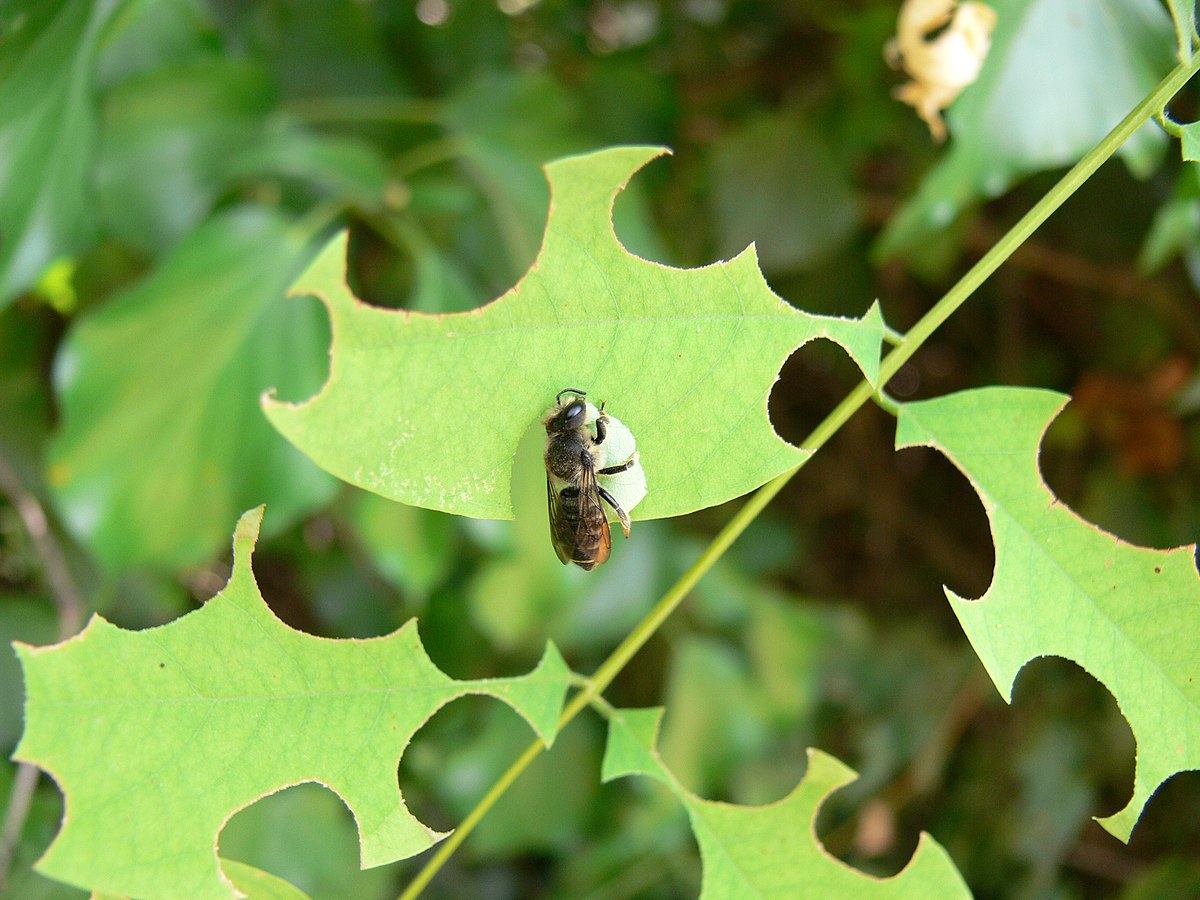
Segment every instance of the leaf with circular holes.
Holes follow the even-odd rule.
[[[63,828],[36,867],[44,874],[77,886],[137,896],[183,896],[200,900],[235,896],[218,865],[217,834],[235,812],[273,791],[304,782],[320,782],[338,794],[353,813],[359,830],[363,867],[379,865],[419,853],[444,837],[412,817],[397,786],[397,761],[414,733],[444,704],[467,693],[487,694],[519,711],[548,746],[555,732],[570,673],[552,645],[534,671],[522,677],[456,681],[437,669],[423,649],[413,620],[392,635],[366,640],[330,640],[294,631],[275,617],[259,593],[250,566],[262,516],[262,507],[244,514],[234,535],[234,571],[226,588],[203,607],[165,626],[125,632],[96,615],[80,635],[48,648],[17,644],[27,691],[25,732],[15,756],[49,772],[65,794]]]
[[[613,231],[611,215],[615,197],[636,170],[665,151],[631,146],[566,158],[546,166],[552,195],[542,249],[527,275],[510,292],[481,309],[462,314],[430,315],[368,307],[356,299],[345,282],[346,237],[333,241],[293,287],[293,293],[318,295],[329,307],[333,333],[330,379],[318,396],[296,406],[265,397],[266,414],[280,431],[319,465],[346,481],[404,503],[482,518],[511,518],[510,481],[515,450],[523,433],[565,387],[581,389],[629,426],[637,441],[650,492],[635,513],[643,519],[678,515],[737,498],[801,462],[806,452],[786,443],[772,429],[767,413],[768,396],[784,361],[799,345],[822,336],[842,345],[872,382],[877,371],[884,323],[874,304],[861,320],[812,315],[793,308],[769,290],[751,248],[732,260],[697,269],[679,269],[647,261],[626,252]]]
[[[1042,434],[1067,400],[1063,395],[1043,390],[987,387],[902,406],[897,430],[896,447],[924,445],[938,449],[967,476],[983,504],[991,526],[996,556],[993,583],[981,599],[969,602],[946,590],[955,614],[1001,694],[1010,699],[1016,674],[1031,659],[1051,655],[1073,660],[1110,690],[1138,740],[1133,796],[1124,810],[1098,821],[1113,835],[1126,841],[1151,794],[1174,773],[1200,767],[1200,584],[1192,546],[1165,551],[1134,547],[1088,523],[1058,501],[1044,484],[1037,463]]]
[[[963,880],[943,848],[923,832],[914,855],[903,871],[891,878],[880,879],[854,869],[828,853],[815,836],[815,822],[819,806],[829,794],[853,780],[855,773],[832,756],[811,748],[808,752],[808,769],[803,780],[788,796],[774,803],[753,807],[702,799],[684,788],[662,761],[657,746],[661,709],[626,709],[614,711],[609,724],[609,737],[601,773],[605,782],[631,773],[648,776],[664,782],[686,808],[701,853],[703,872],[701,897],[832,897],[947,898],[971,896]]]

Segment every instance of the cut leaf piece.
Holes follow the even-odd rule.
[[[244,514],[234,535],[234,569],[228,586],[203,607],[165,626],[137,632],[122,631],[96,615],[81,635],[46,649],[17,644],[27,689],[26,730],[15,756],[42,767],[55,778],[66,798],[62,829],[37,867],[43,874],[80,886],[140,896],[232,897],[232,887],[221,875],[216,852],[218,832],[233,813],[270,792],[311,780],[333,789],[353,812],[358,826],[364,868],[415,855],[443,837],[410,815],[397,787],[397,761],[414,732],[442,705],[467,693],[489,694],[516,708],[548,745],[552,741],[568,682],[567,667],[551,645],[532,674],[515,678],[455,681],[436,668],[422,649],[413,620],[392,635],[366,640],[329,640],[291,630],[269,611],[255,584],[250,562],[262,517],[262,507]]]
[[[189,234],[142,282],[75,324],[55,363],[56,385],[65,420],[51,447],[48,480],[67,523],[110,570],[140,564],[179,566],[204,560],[217,551],[230,521],[252,504],[271,502],[276,530],[331,499],[337,484],[278,436],[262,416],[257,395],[270,384],[286,379],[292,396],[304,396],[319,383],[326,366],[327,323],[319,305],[285,300],[283,290],[305,261],[310,236],[267,208],[245,207],[223,213]]]
[[[687,271],[633,257],[618,243],[610,222],[615,195],[637,169],[664,151],[657,148],[618,148],[550,163],[551,209],[540,255],[521,283],[494,303],[470,313],[436,316],[371,308],[358,302],[346,284],[346,237],[333,241],[294,286],[294,292],[318,295],[329,307],[334,332],[330,378],[320,394],[299,406],[265,398],[266,414],[280,431],[324,469],[358,486],[409,504],[482,518],[511,518],[510,483],[515,449],[523,433],[565,387],[582,389],[625,423],[636,437],[650,490],[635,518],[674,516],[733,499],[794,466],[806,455],[774,434],[767,416],[768,394],[782,364],[796,347],[818,336],[837,341],[871,380],[876,376],[883,325],[876,305],[860,320],[810,315],[783,303],[765,284],[752,249],[727,262]]]
[[[854,869],[827,853],[815,835],[815,820],[820,805],[831,792],[855,779],[855,773],[833,757],[814,749],[808,749],[808,769],[801,783],[783,800],[757,808],[705,800],[684,789],[661,761],[656,745],[662,709],[625,709],[612,714],[602,773],[605,782],[631,773],[649,776],[664,782],[685,806],[700,849],[703,865],[702,898],[747,897],[778,898],[811,897],[970,897],[966,885],[943,848],[927,834],[922,834],[915,853],[905,869],[892,878],[879,879]]]
[[[1132,729],[1138,745],[1133,795],[1127,807],[1099,824],[1126,841],[1151,794],[1173,773],[1200,768],[1200,669],[1195,650],[1200,644],[1200,582],[1192,546],[1165,551],[1134,547],[1080,519],[1050,493],[1037,467],[1040,437],[1067,400],[1062,394],[1032,389],[987,388],[902,406],[897,432],[897,448],[924,444],[940,450],[967,476],[981,500],[990,521],[996,556],[993,582],[983,598],[971,602],[945,592],[969,639],[1002,695],[1011,700],[1015,676],[1030,659],[1050,655],[1072,659],[1109,689]]]

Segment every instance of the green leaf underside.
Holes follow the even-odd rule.
[[[1017,672],[1033,657],[1058,656],[1073,660],[1110,690],[1138,741],[1133,797],[1123,810],[1099,821],[1111,833],[1126,841],[1151,794],[1176,772],[1200,768],[1200,584],[1191,547],[1163,551],[1134,547],[1086,522],[1056,500],[1041,479],[1037,456],[1042,434],[1067,400],[1061,394],[1033,389],[986,388],[903,406],[899,420],[896,446],[934,446],[964,472],[981,499],[990,522],[997,555],[992,585],[981,599],[969,602],[946,590],[949,600],[976,652],[1003,696],[1010,698]]]
[[[855,778],[855,773],[835,758],[815,749],[808,749],[808,770],[800,783],[785,799],[756,808],[705,800],[683,788],[661,760],[656,746],[662,711],[658,709],[625,709],[613,713],[601,775],[605,781],[634,773],[662,780],[685,806],[700,849],[703,867],[702,898],[750,897],[769,898],[874,896],[899,898],[970,897],[963,880],[943,848],[923,832],[914,855],[904,870],[892,878],[880,879],[858,871],[827,853],[815,835],[815,817],[826,796]]]
[[[329,306],[333,332],[331,374],[321,394],[300,405],[264,398],[266,413],[277,428],[322,467],[355,485],[412,505],[483,518],[511,518],[510,484],[514,453],[521,436],[564,387],[584,389],[630,427],[638,444],[650,491],[634,518],[675,516],[740,496],[799,463],[806,454],[777,437],[767,417],[768,394],[782,364],[797,346],[821,336],[840,343],[873,382],[877,370],[883,322],[874,304],[861,320],[809,315],[786,304],[767,287],[751,248],[730,261],[692,270],[675,269],[634,257],[620,245],[610,225],[613,201],[630,176],[664,150],[629,147],[562,159],[545,167],[551,188],[550,214],[539,257],[519,284],[495,302],[469,313],[436,316],[365,307],[345,284],[345,236],[332,242],[294,286],[293,293],[315,294]]]
[[[552,740],[569,677],[564,662],[551,646],[534,672],[515,678],[455,681],[436,668],[421,647],[414,621],[386,637],[364,640],[327,640],[292,630],[270,613],[254,582],[250,561],[262,517],[262,507],[243,515],[234,537],[234,571],[228,586],[202,608],[164,626],[137,632],[122,631],[96,615],[81,635],[46,649],[17,644],[26,682],[26,730],[15,757],[38,765],[54,777],[65,796],[63,827],[37,867],[44,874],[75,885],[139,896],[232,897],[232,886],[222,879],[216,854],[217,834],[237,810],[268,794],[299,782],[319,782],[337,793],[351,809],[358,827],[364,868],[412,856],[443,838],[410,815],[397,787],[397,761],[414,732],[442,705],[469,692],[503,699],[525,717],[546,744]]]

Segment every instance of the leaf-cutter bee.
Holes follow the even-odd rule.
[[[627,539],[630,532],[630,517],[608,490],[598,484],[596,476],[617,474],[631,469],[637,462],[636,450],[624,463],[604,467],[604,444],[609,420],[602,402],[594,422],[595,435],[587,425],[588,410],[585,392],[577,389],[565,389],[556,396],[556,402],[543,419],[547,434],[544,458],[546,468],[550,528],[553,546],[562,564],[572,562],[588,572],[609,558],[611,547],[610,528],[602,503],[608,503],[618,517]]]

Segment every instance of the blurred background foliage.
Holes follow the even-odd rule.
[[[323,636],[380,635],[416,615],[433,660],[456,678],[525,671],[553,638],[577,671],[590,672],[700,550],[730,510],[641,524],[596,574],[560,567],[547,540],[536,422],[517,456],[514,522],[471,521],[399,506],[337,484],[278,438],[258,412],[264,388],[298,400],[317,390],[327,371],[328,321],[319,305],[282,294],[317,242],[339,221],[351,226],[354,284],[369,303],[434,312],[472,309],[507,290],[535,258],[548,199],[540,163],[617,142],[667,144],[675,154],[643,171],[617,204],[617,233],[633,252],[674,265],[699,266],[756,242],[764,270],[779,295],[810,311],[858,316],[878,296],[891,325],[906,328],[1170,67],[1174,36],[1159,0],[995,0],[1000,22],[985,72],[947,116],[952,138],[944,149],[890,92],[903,79],[883,61],[897,0],[211,0],[0,1],[0,595],[0,638],[46,644],[96,610],[126,628],[160,624],[204,602],[228,577],[228,538],[238,513],[265,500],[271,509],[255,568],[267,600],[289,624]],[[862,774],[824,806],[818,829],[831,852],[874,874],[897,872],[927,829],[948,849],[978,897],[1200,896],[1200,775],[1178,775],[1152,800],[1128,848],[1089,820],[1122,807],[1131,787],[1134,741],[1111,696],[1077,667],[1057,659],[1032,662],[1006,707],[976,661],[940,591],[979,596],[989,582],[992,552],[983,512],[964,480],[933,451],[892,452],[892,419],[873,408],[862,413],[793,482],[609,690],[615,706],[667,704],[663,754],[688,787],[705,796],[755,804],[781,798],[802,775],[806,745],[832,752]],[[1156,129],[1146,128],[1036,235],[889,385],[900,400],[992,383],[1050,386],[1076,398],[1047,434],[1042,465],[1052,489],[1083,516],[1136,543],[1163,548],[1195,541],[1199,519],[1200,179]],[[583,716],[509,793],[429,889],[436,897],[688,897],[699,889],[698,853],[678,803],[645,778],[598,784],[602,723]],[[236,815],[222,835],[221,853],[281,875],[318,897],[390,897],[420,861],[359,873],[352,819],[334,795],[310,784],[275,795]],[[467,698],[439,712],[408,750],[397,775],[413,810],[433,827],[452,828],[529,740],[508,708]],[[836,348],[810,345],[788,362],[770,400],[776,429],[797,443],[858,377]],[[76,895],[29,869],[56,829],[62,800],[43,778],[13,852],[7,893],[27,898]],[[0,655],[0,745],[8,754],[19,736],[21,691],[15,659]],[[1195,118],[1191,91],[1174,103],[1177,118]],[[7,797],[16,769],[4,764],[0,790]]]

